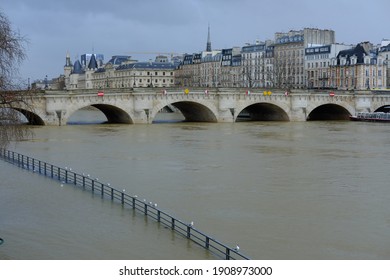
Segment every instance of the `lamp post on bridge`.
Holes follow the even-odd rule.
[[[135,77],[135,63],[132,68],[133,74],[133,88],[137,87],[136,86]]]

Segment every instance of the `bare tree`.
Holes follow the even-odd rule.
[[[18,68],[22,62],[26,57],[24,46],[27,40],[17,32],[13,30],[10,22],[6,16],[0,10],[0,147],[3,148],[7,146],[11,141],[23,138],[31,133],[27,126],[22,125],[22,120],[20,112],[22,107],[21,104],[26,104],[26,98],[32,98],[28,91],[21,91],[23,85],[17,80]]]
[[[282,57],[279,53],[275,53],[272,59],[273,60],[272,67],[267,70],[266,76],[270,79],[272,83],[272,87],[281,89],[285,89],[290,90],[293,86],[293,78],[295,74],[294,64],[290,58]]]
[[[253,70],[251,65],[244,65],[243,67],[243,71],[242,73],[244,81],[244,86],[251,88],[253,87],[253,78],[254,74],[252,70]]]

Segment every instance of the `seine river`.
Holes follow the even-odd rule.
[[[184,221],[194,221],[194,227],[233,247],[238,243],[243,253],[254,259],[390,259],[390,126],[385,124],[350,122],[260,122],[216,123],[181,123],[163,122],[145,125],[76,124],[83,119],[96,120],[95,112],[80,112],[72,118],[75,124],[61,127],[33,127],[34,138],[12,144],[9,149],[64,167],[70,167],[78,173],[86,173],[116,188],[158,204],[158,207]],[[79,189],[21,169],[0,161],[0,236],[5,242],[0,247],[0,259],[215,259],[203,249],[139,214],[123,208],[118,204]]]

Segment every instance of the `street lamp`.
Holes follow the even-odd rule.
[[[137,87],[136,86],[135,77],[135,69],[134,71],[135,67],[135,63],[132,68],[133,74],[133,88]]]
[[[45,84],[45,89],[48,89],[48,77],[46,74],[44,82]]]

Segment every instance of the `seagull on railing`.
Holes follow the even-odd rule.
[[[189,225],[191,227],[195,226],[194,225],[194,222],[192,220]]]
[[[240,247],[239,248],[238,243],[235,248],[235,251],[239,251]]]

